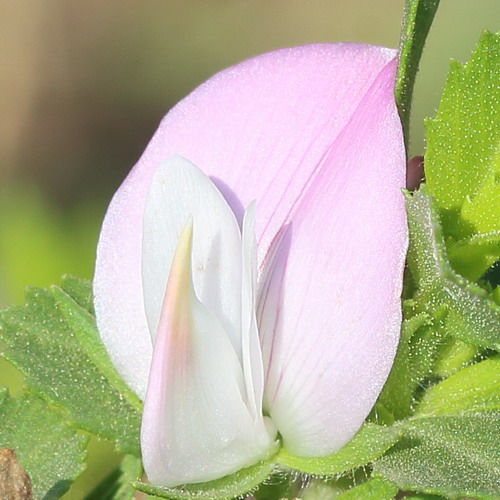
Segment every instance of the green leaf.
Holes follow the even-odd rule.
[[[420,416],[437,415],[450,415],[469,412],[500,410],[500,356],[496,356],[463,369],[430,389],[426,392],[416,411],[416,415]]]
[[[82,308],[88,312],[91,316],[95,316],[93,301],[92,285],[90,281],[69,275],[65,275],[62,277],[61,288],[69,296]]]
[[[48,407],[46,402],[33,395],[26,393],[14,398],[5,397],[0,406],[0,447],[13,449],[21,466],[29,475],[31,479],[34,499],[52,500],[58,498],[67,491],[71,483],[85,468],[84,462],[86,457],[85,448],[88,440],[86,436],[80,435],[65,421],[60,413]]]
[[[415,495],[406,496],[405,495],[404,500],[446,500],[446,498],[441,496],[435,495],[421,494],[417,494]]]
[[[130,390],[121,377],[116,371],[110,360],[102,342],[95,323],[95,319],[88,310],[82,306],[63,289],[53,286],[50,290],[56,301],[58,309],[71,330],[74,334],[90,359],[100,370],[107,380],[127,401],[133,407],[140,412],[142,411],[142,404],[138,397]],[[66,277],[63,282],[62,286],[76,294],[80,300],[85,299],[83,303],[87,303],[87,297],[92,297],[90,283],[84,281]]]
[[[443,226],[453,265],[457,271],[475,281],[498,258],[500,241],[500,35],[489,32],[484,32],[468,64],[452,63],[436,117],[426,122],[427,151],[425,157],[425,168],[427,183],[443,215]],[[463,248],[457,254],[456,246]]]
[[[273,460],[269,460],[241,470],[234,474],[210,482],[186,485],[181,488],[161,488],[139,482],[132,483],[137,490],[157,497],[178,500],[229,500],[243,495],[255,489],[270,476],[274,468]]]
[[[62,280],[61,288],[51,286],[51,291],[57,302],[59,309],[70,327],[89,356],[115,388],[126,398],[128,402],[140,412],[142,412],[142,403],[134,392],[130,390],[112,364],[102,342],[96,326],[94,314],[92,286],[89,281],[67,275]]]
[[[475,234],[469,237],[456,241],[451,238],[447,238],[447,246],[449,259],[455,269],[459,271],[464,276],[473,281],[481,277],[485,270],[489,268],[492,264],[500,259],[500,231],[494,231],[484,234]]]
[[[438,377],[447,378],[473,362],[476,357],[480,354],[481,349],[477,346],[471,345],[451,337],[447,337],[443,342],[440,354],[434,366],[433,371]]]
[[[119,467],[109,475],[89,494],[85,498],[85,500],[132,500],[137,492],[131,484],[139,479],[142,474],[142,465],[140,459],[131,455],[127,455],[123,459]]]
[[[500,346],[500,307],[487,296],[487,292],[454,272],[447,259],[440,220],[424,185],[412,195],[407,195],[407,210],[410,233],[410,246],[408,254],[408,262],[417,287],[415,295],[410,303],[414,314],[424,312],[433,318],[437,314],[444,314],[444,332],[471,344],[497,350]]]
[[[421,382],[430,372],[437,356],[439,347],[442,342],[442,336],[436,328],[433,320],[427,313],[420,313],[407,320],[403,321],[401,337],[395,360],[388,379],[379,397],[376,408],[378,414],[381,407],[390,413],[394,419],[398,420],[406,417],[412,413],[416,389],[420,386]]]
[[[316,475],[323,475],[327,476],[338,475],[357,468],[373,461],[379,457],[397,442],[401,434],[399,428],[382,426],[369,423],[365,423],[358,433],[342,448],[338,452],[328,456],[319,458],[313,458],[297,457],[288,453],[285,449],[280,450],[276,460],[278,464],[306,473]]]
[[[36,289],[27,290],[26,305],[12,307],[0,313],[0,336],[8,346],[4,356],[25,374],[28,386],[35,392],[65,412],[76,427],[114,441],[121,452],[139,455],[140,410],[109,363],[104,360],[105,354],[102,348],[95,342],[96,334],[92,319],[89,314],[59,288],[53,286],[50,290]]]
[[[338,500],[392,500],[398,492],[398,487],[392,483],[382,478],[372,478],[367,481],[335,497]]]
[[[411,103],[414,85],[423,48],[435,14],[439,5],[439,0],[407,0],[406,3],[400,42],[400,53],[398,70],[395,90],[396,100],[405,133],[406,144],[408,142],[408,134]]]
[[[498,481],[500,477],[500,470],[498,437],[500,429],[500,413],[487,414],[418,418],[412,419],[401,426],[404,430],[404,438],[386,454],[373,464],[374,473],[380,475],[396,484],[402,490],[442,495],[454,498],[465,497],[483,498],[498,497]]]

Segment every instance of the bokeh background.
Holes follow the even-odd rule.
[[[216,71],[251,56],[280,47],[319,41],[355,41],[397,47],[405,0],[88,0],[0,0],[0,307],[21,302],[25,285],[45,286],[58,281],[60,275],[68,272],[87,279],[92,277],[95,245],[107,202],[146,145],[162,116],[182,97]],[[410,154],[422,153],[424,146],[423,118],[434,115],[450,58],[466,61],[483,29],[500,31],[500,0],[442,0],[428,42],[417,81],[412,120]],[[77,500],[112,468],[117,459],[108,444],[92,442],[90,469],[65,497]],[[9,384],[15,393],[22,380],[9,365],[0,361],[0,385]]]

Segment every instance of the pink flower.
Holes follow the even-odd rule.
[[[212,480],[249,466],[275,452],[280,444],[297,456],[319,457],[333,453],[351,439],[371,409],[390,371],[398,342],[401,319],[400,295],[407,242],[406,221],[402,191],[405,184],[405,157],[401,127],[393,96],[397,53],[384,48],[354,44],[321,44],[281,50],[260,56],[219,73],[189,95],[167,114],[146,150],[115,195],[109,207],[99,240],[94,287],[97,320],[102,339],[117,370],[145,403],[141,437],[144,467],[153,485],[168,486]]]

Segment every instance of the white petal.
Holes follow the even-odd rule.
[[[253,201],[245,212],[243,221],[242,236],[242,358],[246,389],[249,409],[253,412],[255,418],[261,418],[264,378],[262,356],[256,318],[257,261],[257,248],[255,234],[255,215],[256,205]]]
[[[157,168],[149,189],[143,220],[142,268],[145,309],[149,327],[153,340],[157,330],[168,274],[180,234],[189,216],[194,219],[194,231],[192,272],[195,292],[203,304],[218,317],[241,362],[241,235],[238,224],[232,211],[219,191],[205,174],[200,169],[184,158],[173,156]]]
[[[191,254],[192,226],[188,226],[182,233],[172,264],[155,343],[141,431],[141,444],[144,467],[150,482],[158,486],[169,486],[213,480],[253,464],[267,456],[274,446],[273,439],[266,431],[263,417],[256,421],[248,410],[244,397],[244,377],[238,358],[219,320],[196,298],[191,277]]]

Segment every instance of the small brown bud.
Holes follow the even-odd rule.
[[[424,179],[424,160],[423,156],[415,156],[409,160],[407,165],[406,186],[408,190],[412,191],[418,188],[421,183]]]

